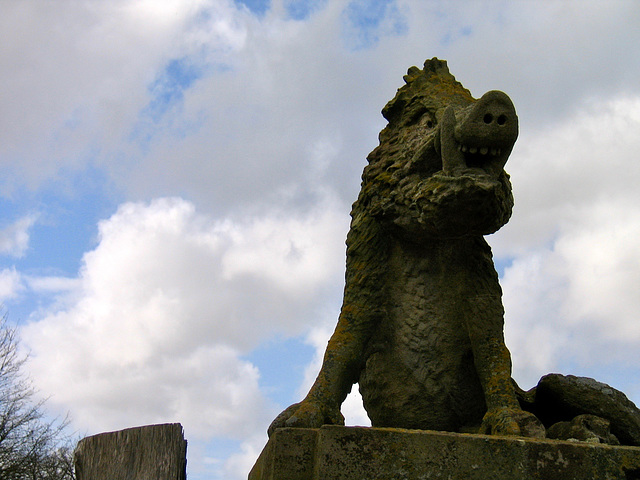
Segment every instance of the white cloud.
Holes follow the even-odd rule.
[[[640,235],[640,208],[629,211],[628,206],[621,202],[604,202],[598,206],[589,219],[588,224],[576,229],[559,239],[555,248],[564,262],[563,268],[571,276],[563,313],[570,322],[594,324],[599,331],[599,338],[640,347],[640,325],[636,319],[640,310],[640,297],[637,292],[640,281],[640,251],[637,240]]]
[[[558,315],[567,289],[567,279],[553,270],[553,264],[549,259],[551,252],[543,250],[531,254],[514,262],[506,271],[501,281],[505,311],[505,339],[512,356],[514,378],[525,388],[535,385],[541,376],[556,370],[559,363],[559,358],[568,342],[570,335],[566,325]]]
[[[223,466],[224,478],[244,479],[250,471],[268,439],[266,433],[254,436],[241,444],[239,452],[232,455],[226,459]]]
[[[258,387],[259,371],[239,355],[278,330],[286,335],[302,333],[314,319],[314,310],[326,286],[342,277],[344,220],[329,200],[302,218],[277,217],[217,222],[197,213],[191,203],[176,198],[122,205],[110,219],[101,222],[98,247],[85,255],[79,278],[62,286],[77,288],[70,294],[66,291],[55,305],[56,311],[41,313],[38,319],[22,329],[22,338],[32,352],[31,371],[42,393],[55,392],[51,403],[73,409],[75,424],[92,431],[108,430],[137,424],[180,420],[190,434],[201,438],[222,435],[245,439],[261,427],[273,412]],[[61,287],[58,281],[32,279],[32,286]]]
[[[533,2],[489,1],[465,2],[465,8],[459,8],[458,2],[439,3],[412,0],[404,2],[411,7],[409,45],[402,38],[400,45],[409,49],[433,50],[437,55],[448,59],[454,75],[477,96],[490,89],[500,89],[509,93],[521,115],[521,126],[523,130],[537,124],[552,123],[570,113],[576,103],[589,96],[604,97],[637,90],[635,85],[640,71],[640,63],[631,51],[625,47],[631,39],[638,40],[639,32],[634,27],[640,19],[640,13],[633,2],[624,1],[604,4],[596,1]],[[427,33],[416,32],[429,30],[436,43],[424,43]],[[567,19],[571,19],[572,28],[567,28]]]
[[[524,49],[518,46],[552,42],[555,37],[549,30],[558,26],[553,22],[534,24],[528,15],[530,8],[536,10],[535,19],[542,19],[556,8],[543,5],[515,8],[505,1],[503,9],[469,3],[461,20],[457,5],[436,6],[427,2],[404,1],[398,7],[412,25],[405,35],[382,38],[376,48],[355,54],[344,49],[341,42],[342,16],[347,2],[330,2],[306,22],[291,21],[271,11],[259,22],[250,17],[233,17],[247,34],[227,70],[206,76],[184,92],[183,102],[168,123],[162,122],[158,137],[143,151],[128,151],[131,163],[123,170],[114,173],[133,195],[162,195],[188,188],[200,204],[224,209],[258,203],[283,202],[282,192],[298,192],[289,208],[296,208],[304,198],[308,202],[319,182],[328,184],[348,202],[354,200],[365,155],[376,146],[376,135],[384,123],[379,110],[392,97],[407,67],[435,54],[448,59],[452,72],[479,97],[487,89],[502,88],[513,97],[522,119],[523,133],[564,120],[577,99],[603,92],[612,95],[627,91],[639,63],[629,60],[625,51],[612,47],[605,49],[616,54],[609,71],[601,68],[601,42],[589,42],[582,30],[553,49],[559,65],[546,69],[548,50]],[[619,21],[628,22],[628,9],[621,6],[598,15],[585,13],[582,5],[572,4],[566,8],[569,16],[575,8],[595,32]],[[332,146],[325,158],[325,167],[319,177],[313,169],[314,146],[320,143]],[[442,42],[455,28],[470,32],[447,45]],[[578,44],[593,54],[581,56],[579,62],[572,61]],[[503,41],[513,35],[521,40],[518,44]],[[590,82],[576,82],[573,78],[586,78]]]
[[[24,288],[24,286],[21,274],[13,267],[11,268],[6,268],[0,271],[0,303],[1,303],[7,300],[15,298]]]
[[[50,276],[48,277],[28,277],[25,279],[30,289],[38,293],[46,293],[50,292],[55,293],[66,292],[64,291],[72,292],[78,289],[79,283],[77,279],[71,278]]]
[[[640,331],[636,320],[640,305],[636,287],[640,282],[640,251],[636,243],[640,227],[640,168],[636,159],[640,141],[635,133],[640,129],[640,98],[625,96],[602,101],[591,100],[582,105],[563,123],[556,122],[536,134],[525,134],[508,165],[513,180],[516,205],[512,222],[490,239],[496,257],[514,258],[503,279],[509,345],[513,354],[516,374],[530,385],[549,370],[577,369],[584,373],[599,365],[627,364],[640,346]]]
[[[640,174],[640,166],[636,160],[636,153],[640,148],[640,139],[635,133],[640,127],[640,95],[632,96],[627,95],[597,101],[592,99],[577,107],[574,113],[561,123],[556,121],[536,131],[523,131],[506,168],[512,176],[516,204],[511,222],[491,239],[499,255],[514,255],[528,248],[541,246],[562,232],[570,231],[594,211],[609,204],[617,213],[633,217],[637,213],[640,196],[636,187]],[[593,220],[602,222],[601,217]]]
[[[4,255],[19,258],[23,257],[29,248],[29,243],[30,235],[29,230],[36,221],[36,215],[27,215],[0,230],[0,255]],[[14,266],[0,269],[0,303],[16,298],[25,288],[25,284],[23,276]]]
[[[4,2],[1,7],[0,28],[7,39],[0,47],[0,59],[4,73],[0,82],[0,90],[7,92],[0,100],[0,152],[6,167],[3,189],[7,193],[24,184],[35,188],[68,169],[84,169],[86,160],[102,150],[113,162],[113,154],[130,134],[140,112],[151,99],[147,89],[169,59],[196,54],[202,47],[203,36],[220,53],[239,43],[232,2],[195,0],[179,2],[149,2],[145,0],[88,1],[81,4],[70,2],[45,3],[33,0],[19,2]],[[202,21],[207,15],[214,20],[203,29]]]
[[[518,257],[506,271],[502,281],[506,314],[506,331],[507,343],[513,355],[515,377],[526,386],[533,386],[542,375],[554,371],[576,374],[588,374],[590,370],[606,367],[614,371],[616,366],[638,370],[638,365],[633,366],[640,343],[640,331],[637,320],[640,304],[636,289],[640,282],[640,254],[636,240],[640,227],[640,211],[619,213],[624,205],[602,206],[584,219],[582,224],[560,234],[551,247],[530,251]],[[627,392],[632,391],[633,379],[617,377],[617,387]]]
[[[29,230],[35,222],[37,217],[34,215],[28,215],[1,229],[0,230],[0,255],[7,255],[15,257],[22,257],[25,253],[29,245],[29,241],[30,237]]]
[[[120,179],[136,195],[157,195],[159,191],[187,187],[197,196],[198,202],[224,209],[236,204],[282,202],[283,197],[295,195],[291,207],[297,205],[329,180],[347,184],[351,189],[348,201],[352,201],[367,150],[361,139],[365,133],[374,140],[381,122],[378,104],[370,110],[375,129],[371,129],[369,123],[355,120],[370,86],[361,79],[347,81],[340,75],[327,75],[327,71],[348,69],[354,59],[345,57],[339,44],[321,44],[321,38],[332,32],[339,37],[339,11],[333,3],[313,17],[313,22],[305,23],[269,16],[262,22],[243,19],[251,33],[228,69],[205,77],[184,93],[184,101],[169,125],[161,124],[161,135],[143,151],[132,150],[131,154],[136,160]],[[355,144],[363,149],[354,157],[351,151]],[[349,98],[349,109],[342,106],[345,95]],[[352,173],[347,183],[342,173],[346,170]],[[381,93],[369,92],[379,96],[381,105],[385,100]]]
[[[97,164],[108,171],[119,187],[126,186],[130,198],[150,198],[189,192],[199,205],[211,210],[272,200],[286,190],[304,197],[316,182],[331,183],[347,202],[356,197],[358,176],[384,122],[378,112],[395,91],[406,68],[436,54],[449,59],[452,71],[478,96],[490,87],[508,90],[525,115],[522,122],[554,120],[560,106],[589,94],[627,90],[640,72],[629,51],[616,45],[637,16],[631,6],[621,2],[606,8],[566,1],[561,9],[551,4],[514,6],[510,2],[469,4],[461,11],[457,6],[410,0],[389,3],[382,25],[398,11],[409,25],[401,35],[382,36],[374,48],[355,53],[344,49],[344,11],[359,3],[329,1],[304,22],[289,19],[280,3],[259,19],[228,1],[150,2],[121,0],[117,2],[88,2],[79,7],[64,2],[51,11],[26,1],[2,7],[9,37],[22,40],[3,44],[9,74],[2,77],[12,94],[3,97],[5,146],[14,146],[26,158],[4,155],[23,173],[18,180],[49,178],[59,168],[81,168],[92,152],[99,152]],[[178,89],[180,100],[161,119],[149,119],[145,110],[163,94],[151,88],[166,72],[166,66],[178,59],[198,69],[197,81]],[[310,146],[326,141],[333,148],[321,177],[312,176]],[[567,30],[562,23],[566,17],[579,18],[588,28]],[[603,55],[611,59],[606,69],[601,67]],[[545,45],[549,48],[532,49],[521,46]],[[575,60],[577,48],[586,52]],[[605,32],[595,40],[591,32]],[[566,41],[555,41],[560,31]]]

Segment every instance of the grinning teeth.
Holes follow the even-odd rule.
[[[502,151],[501,148],[493,147],[472,147],[461,144],[457,145],[458,150],[464,153],[468,152],[472,154],[480,153],[481,155],[485,155],[490,154],[493,156],[500,156]]]

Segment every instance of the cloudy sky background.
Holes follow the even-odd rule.
[[[640,160],[640,4],[635,1],[526,1],[456,2],[413,0],[183,0],[45,1],[25,0],[0,2],[0,299],[11,323],[19,324],[23,347],[31,352],[29,372],[53,415],[70,412],[75,432],[89,434],[152,423],[182,422],[189,442],[189,479],[244,479],[266,440],[265,428],[281,409],[305,395],[340,309],[344,272],[344,241],[366,158],[385,123],[379,112],[401,84],[407,68],[435,56],[447,59],[452,73],[477,97],[491,88],[507,91],[518,109],[521,133],[508,165],[517,202],[511,222],[490,239],[504,291],[507,341],[513,356],[514,376],[524,388],[531,388],[542,374],[554,371],[594,377],[624,391],[636,404],[640,403]],[[367,423],[355,396],[343,408],[351,424]]]

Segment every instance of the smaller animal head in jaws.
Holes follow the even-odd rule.
[[[440,123],[439,137],[435,144],[440,147],[443,172],[449,175],[456,176],[467,174],[484,174],[497,178],[503,170],[518,135],[518,119],[512,102],[505,93],[498,91],[489,91],[477,101],[456,111],[451,105],[445,109]]]

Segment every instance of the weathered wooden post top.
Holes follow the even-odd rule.
[[[186,480],[186,455],[187,443],[184,438],[182,426],[176,423],[138,427],[86,437],[79,442],[75,452],[76,480]]]

